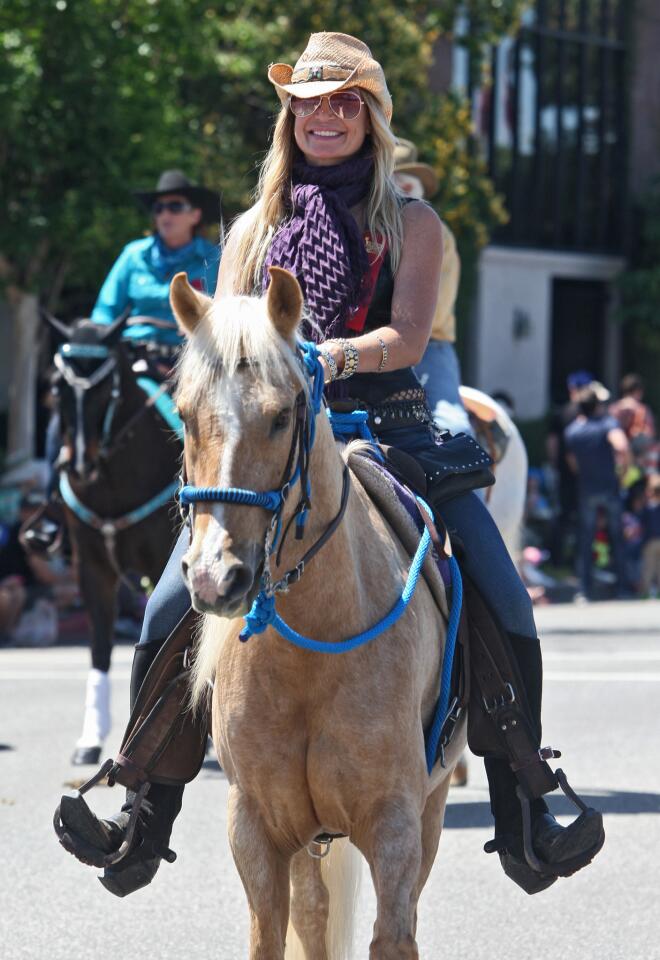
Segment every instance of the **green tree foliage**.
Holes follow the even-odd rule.
[[[436,166],[443,182],[437,206],[464,240],[475,248],[486,240],[488,228],[504,215],[475,153],[469,150],[470,120],[461,100],[429,92],[428,73],[436,40],[451,33],[458,9],[467,8],[472,28],[462,40],[476,52],[515,26],[523,0],[380,0],[354,0],[348,5],[329,0],[298,0],[277,5],[268,0],[12,0],[0,8],[0,264],[5,280],[19,288],[37,290],[54,307],[64,281],[94,291],[122,244],[147,228],[143,215],[131,200],[130,189],[151,186],[162,169],[175,166],[222,191],[226,214],[233,215],[248,204],[279,101],[266,78],[266,67],[273,59],[294,63],[310,32],[326,29],[353,33],[365,39],[384,66],[395,102],[394,130],[419,142],[421,157]]]

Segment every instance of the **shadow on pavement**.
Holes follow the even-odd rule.
[[[614,791],[605,793],[581,794],[585,801],[606,815],[613,814],[660,814],[660,794]],[[445,829],[484,828],[492,827],[493,820],[489,804],[484,802],[452,802],[447,804],[444,825]],[[575,816],[576,808],[566,798],[550,796],[548,800],[552,813],[558,816]]]

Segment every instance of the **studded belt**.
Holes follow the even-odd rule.
[[[420,425],[432,425],[434,420],[429,406],[424,397],[408,400],[386,401],[380,404],[367,406],[372,427],[376,434],[383,430],[400,427]]]

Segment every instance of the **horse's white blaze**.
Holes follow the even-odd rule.
[[[188,552],[190,585],[203,600],[213,603],[218,597],[218,587],[227,572],[224,554],[226,536],[225,517],[226,508],[224,503],[215,503],[210,506],[210,515],[199,550],[196,555],[191,555],[193,549]],[[227,384],[222,379],[215,385],[216,399],[214,406],[219,420],[223,425],[223,441],[216,486],[224,488],[234,485],[232,474],[236,450],[240,437],[240,424],[241,402],[236,382]]]

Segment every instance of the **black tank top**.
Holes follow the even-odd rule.
[[[408,367],[392,371],[385,370],[381,373],[357,373],[347,381],[349,396],[368,404],[380,404],[393,395],[405,390],[421,389],[421,385],[412,368]],[[389,251],[387,251],[379,274],[367,315],[363,332],[365,333],[391,324],[391,315],[394,281]]]

